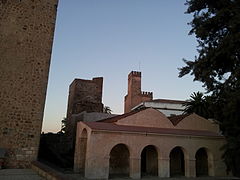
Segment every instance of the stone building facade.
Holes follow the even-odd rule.
[[[97,77],[90,80],[80,79],[76,79],[70,84],[69,89],[67,115],[66,134],[71,145],[72,146],[75,139],[77,120],[76,115],[77,115],[83,112],[91,113],[92,112],[103,112],[102,96],[103,78],[101,77]]]
[[[226,167],[221,157],[223,152],[219,150],[225,143],[224,137],[220,134],[218,125],[214,122],[201,117],[195,114],[187,115],[180,115],[169,118],[159,111],[152,108],[147,108],[137,111],[133,111],[129,113],[117,116],[97,122],[79,122],[77,128],[76,144],[75,149],[74,168],[75,172],[83,172],[86,178],[91,179],[109,179],[107,178],[121,175],[130,177],[134,179],[138,179],[146,175],[162,177],[176,177],[183,176],[188,177],[211,176],[226,176]]]
[[[0,0],[0,88],[0,148],[6,149],[7,153],[5,163],[5,167],[10,168],[20,168],[29,167],[30,162],[37,158],[45,101],[51,55],[55,25],[58,0]]]
[[[142,102],[152,100],[153,98],[153,93],[151,92],[147,92],[141,91],[141,72],[133,71],[129,73],[128,78],[128,93],[125,97],[124,104],[124,113],[130,112],[132,108],[133,108],[138,105]]]

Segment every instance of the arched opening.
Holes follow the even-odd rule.
[[[170,154],[170,176],[172,177],[181,176],[185,176],[185,169],[184,154],[181,148],[182,147],[176,147],[173,149],[172,150]]]
[[[85,163],[86,159],[87,145],[87,131],[88,130],[84,129],[81,134],[80,139],[79,147],[80,149],[79,160],[79,164],[80,172],[84,173],[85,171]]]
[[[157,176],[158,174],[158,155],[157,151],[155,147],[151,145],[148,146],[147,146],[142,150],[141,157],[141,176],[149,176],[147,175],[153,176]]]
[[[118,176],[117,177],[129,176],[129,154],[130,154],[128,149],[126,145],[122,144],[117,144],[119,145],[114,146],[111,151],[110,154],[109,171],[109,175],[110,179],[112,177]]]
[[[196,153],[195,157],[196,159],[196,175],[197,177],[202,176],[207,176],[209,175],[208,164],[208,156],[207,152],[205,148],[200,148]]]

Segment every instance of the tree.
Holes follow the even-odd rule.
[[[108,106],[104,106],[103,111],[104,113],[111,114],[112,112],[111,108]]]
[[[190,114],[191,113],[195,113],[199,115],[208,119],[209,118],[212,116],[212,113],[209,108],[210,100],[209,96],[204,96],[203,93],[199,92],[195,92],[190,95],[190,99],[189,99],[182,105],[185,106],[184,113]]]
[[[65,133],[66,131],[66,127],[67,119],[65,116],[61,121],[61,128],[60,132]]]
[[[192,28],[190,34],[195,33],[197,40],[199,44],[198,49],[199,55],[192,61],[184,60],[187,66],[180,68],[180,72],[179,76],[181,77],[189,73],[195,76],[194,80],[197,80],[203,82],[208,91],[217,91],[227,85],[227,86],[231,85],[232,86],[236,85],[240,70],[240,22],[240,0],[220,0],[216,1],[212,0],[190,0],[185,3],[189,6],[187,12],[188,13],[194,13],[194,18],[191,23]]]
[[[231,170],[235,175],[240,176],[240,166],[236,166],[240,160],[240,114],[239,110],[240,106],[240,78],[240,0],[188,0],[186,4],[188,8],[186,13],[193,14],[193,19],[190,24],[192,28],[189,34],[195,34],[198,42],[198,54],[193,61],[184,59],[185,64],[187,65],[179,69],[180,70],[179,77],[189,74],[194,75],[194,81],[201,81],[207,92],[211,94],[212,101],[211,106],[213,110],[213,117],[220,122],[220,127],[228,143],[224,147],[225,152],[224,159],[229,170]]]

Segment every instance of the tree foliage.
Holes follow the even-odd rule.
[[[195,34],[198,42],[198,50],[199,54],[194,61],[184,60],[187,66],[180,68],[180,72],[179,76],[181,77],[189,73],[195,76],[194,80],[202,81],[209,91],[215,91],[225,85],[236,85],[237,78],[240,73],[240,25],[240,0],[190,0],[186,3],[189,6],[186,13],[193,13],[194,18],[190,24],[192,28],[189,34]]]
[[[103,112],[109,114],[113,113],[112,112],[111,108],[108,106],[104,106],[103,108]]]
[[[220,127],[228,143],[224,147],[225,152],[224,157],[228,170],[232,170],[233,174],[240,176],[240,166],[236,166],[238,161],[240,160],[240,84],[240,6],[240,0],[188,0],[186,4],[188,8],[186,13],[193,14],[193,20],[189,23],[192,27],[192,28],[189,34],[195,34],[198,42],[198,54],[193,61],[184,59],[186,65],[178,70],[180,70],[179,77],[189,74],[193,75],[195,81],[201,81],[206,89],[207,93],[211,93],[211,99],[212,101],[210,105],[213,110],[213,117],[221,123]]]
[[[67,119],[65,116],[61,121],[61,128],[60,132],[65,133],[66,131],[66,127]]]
[[[189,99],[182,105],[185,106],[184,113],[190,114],[191,113],[195,113],[199,115],[208,119],[208,118],[212,118],[212,113],[210,109],[209,110],[209,106],[211,102],[211,97],[207,96],[204,96],[203,93],[199,92],[195,92],[190,95],[190,99]]]

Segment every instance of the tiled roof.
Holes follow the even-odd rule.
[[[179,135],[183,135],[202,136],[220,137],[222,136],[214,132],[199,130],[190,130],[178,129],[162,128],[146,127],[136,126],[118,125],[113,123],[95,122],[81,122],[83,123],[90,127],[91,129],[95,130],[114,131],[130,132],[149,133],[160,134]]]
[[[177,100],[163,99],[153,99],[155,100],[147,101],[148,102],[157,102],[164,103],[177,104],[182,104],[186,102],[181,100]]]
[[[147,109],[149,108],[145,107],[140,109],[132,111],[131,112],[120,115],[105,119],[98,121],[97,122],[113,123],[118,121],[119,120],[135,114],[146,109]],[[189,114],[186,114],[182,115],[178,115],[170,117],[167,117],[172,123],[175,127],[181,120],[182,120],[186,117],[190,115]]]
[[[146,109],[149,109],[147,108],[140,108],[142,109],[135,110],[124,114],[120,115],[105,119],[99,121],[97,122],[102,122],[109,123],[116,122],[121,119],[135,114]]]
[[[180,121],[181,121],[188,116],[190,115],[188,114],[182,114],[184,115],[179,115],[168,117],[168,118],[172,123],[175,127]]]

